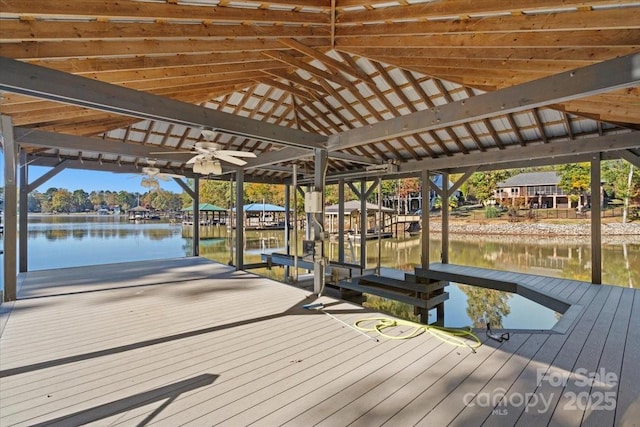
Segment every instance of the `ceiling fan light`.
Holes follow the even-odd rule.
[[[216,135],[216,132],[212,130],[203,129],[201,132],[202,137],[206,140],[209,141],[213,140]]]
[[[194,162],[193,171],[200,174],[207,175],[211,174],[218,175],[222,174],[222,169],[220,161],[216,160],[203,160]]]

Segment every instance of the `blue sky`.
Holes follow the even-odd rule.
[[[41,186],[36,191],[43,192],[52,187],[59,188],[64,188],[72,192],[77,189],[81,189],[87,192],[103,190],[137,192],[143,193],[149,190],[140,185],[142,179],[142,175],[136,174],[123,174],[107,172],[84,171],[73,169],[65,169],[54,177]],[[165,190],[180,194],[183,190],[179,185],[172,180],[168,181],[160,181],[160,187]],[[31,166],[29,168],[29,181],[33,181],[48,171],[50,168]],[[0,186],[4,186],[4,157],[0,152]]]

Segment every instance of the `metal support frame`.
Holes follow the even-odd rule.
[[[291,255],[291,232],[290,228],[291,220],[290,215],[291,217],[291,187],[289,184],[285,184],[284,189],[285,220],[284,223],[284,238],[285,252],[287,255]],[[285,278],[287,281],[290,276],[290,270],[289,266],[285,266]]]
[[[199,187],[199,177],[194,177],[193,199],[193,245],[192,256],[199,256],[199,251],[200,235],[199,231],[200,219],[199,203],[200,198]]]
[[[244,267],[244,173],[242,169],[238,169],[236,173],[236,241],[235,256],[236,260],[235,265],[236,270],[242,270]]]
[[[601,213],[602,209],[601,192],[601,167],[600,154],[592,156],[591,165],[591,250],[592,284],[602,284],[602,262]]]
[[[429,201],[430,189],[430,185],[429,170],[423,170],[421,174],[421,186],[422,208],[422,221],[421,228],[422,226],[421,241],[421,267],[428,270],[430,262],[429,243],[430,238],[429,223],[430,205]]]
[[[367,268],[367,247],[366,243],[367,221],[367,214],[366,203],[367,197],[366,184],[366,180],[362,178],[361,182],[361,186],[359,195],[360,203],[360,264],[364,270]]]
[[[325,269],[328,262],[325,256],[325,249],[324,245],[325,237],[324,220],[325,216],[324,207],[325,203],[324,190],[325,175],[328,163],[327,151],[322,149],[315,149],[314,190],[322,193],[322,201],[321,206],[323,210],[319,213],[310,213],[313,220],[313,234],[316,247],[321,247],[320,254],[316,253],[314,257],[314,293],[321,295],[324,289],[325,277]]]
[[[338,262],[343,263],[345,262],[345,240],[344,217],[344,197],[345,193],[344,188],[344,180],[339,180],[338,185]]]
[[[441,261],[444,265],[449,263],[449,217],[450,219],[449,210],[449,198],[450,194],[449,183],[449,174],[443,172],[442,175],[441,216],[442,223],[441,228]]]
[[[28,228],[28,196],[29,192],[28,179],[28,170],[29,166],[26,160],[26,152],[20,148],[19,153],[18,171],[19,183],[19,204],[18,208],[19,212],[18,219],[18,227],[19,231],[18,238],[18,272],[24,272],[28,271],[28,236],[27,232]]]
[[[3,298],[5,302],[14,301],[17,299],[17,259],[16,255],[17,249],[17,233],[18,229],[17,216],[17,152],[18,148],[14,139],[12,122],[10,117],[1,114],[0,119],[0,132],[2,135],[4,154],[4,176],[5,180],[4,203],[4,234],[3,239],[4,261],[4,279]]]

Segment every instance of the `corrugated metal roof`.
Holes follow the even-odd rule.
[[[533,186],[542,185],[556,185],[560,182],[561,176],[555,172],[533,172],[529,173],[523,173],[513,176],[498,184],[498,188],[507,187]]]

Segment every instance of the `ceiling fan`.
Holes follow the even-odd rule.
[[[142,167],[142,173],[147,176],[142,178],[141,184],[143,187],[152,189],[156,190],[159,189],[159,179],[165,181],[169,181],[170,178],[174,177],[179,178],[183,178],[183,175],[174,174],[161,172],[159,168],[155,167],[155,161],[149,161],[150,166]]]
[[[192,164],[194,172],[207,175],[209,174],[220,175],[222,171],[221,161],[227,162],[235,165],[242,166],[248,162],[240,158],[256,158],[256,153],[234,150],[224,150],[221,145],[212,141],[216,134],[216,132],[209,130],[202,130],[202,136],[206,141],[197,141],[191,151],[176,151],[176,153],[194,153],[195,155],[185,163]],[[168,154],[164,152],[161,154]]]

